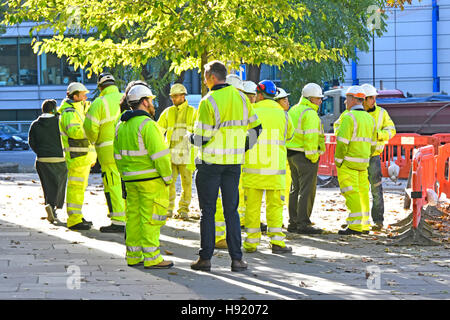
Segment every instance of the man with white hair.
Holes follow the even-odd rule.
[[[384,150],[384,146],[389,140],[395,136],[396,132],[395,126],[387,111],[376,104],[376,97],[378,94],[376,88],[369,84],[363,84],[361,87],[365,90],[366,96],[363,105],[365,109],[375,120],[377,136],[377,143],[375,152],[371,154],[368,170],[369,180],[372,197],[372,203],[371,216],[374,223],[372,227],[372,231],[380,231],[383,226],[384,218],[384,204],[382,183],[381,160],[380,155]]]

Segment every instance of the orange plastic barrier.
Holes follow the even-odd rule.
[[[321,155],[319,160],[319,164],[318,175],[333,176],[337,176],[337,172],[336,167],[334,162],[334,158],[336,146],[336,136],[333,134],[325,134],[325,142],[326,150],[325,154]]]
[[[412,134],[398,134],[391,139],[385,146],[384,152],[381,155],[381,169],[383,177],[388,177],[388,168],[395,158],[395,162],[400,168],[399,178],[408,178],[409,172],[411,167],[413,155],[413,150],[424,146],[431,145],[437,150],[440,141],[439,138],[431,136],[422,136],[418,134],[410,133]]]
[[[424,147],[419,148],[413,158],[412,183],[412,188],[411,197],[413,201],[413,228],[417,228],[421,218],[421,210],[423,206],[427,204],[427,189],[435,190],[436,178],[436,161],[434,153],[434,146],[429,145]]]
[[[436,159],[436,165],[437,175],[436,177],[439,184],[439,197],[443,193],[445,193],[449,199],[450,197],[450,177],[449,173],[450,143],[448,143],[439,147],[438,155]]]
[[[435,134],[431,136],[435,138],[437,139],[439,144],[443,144],[450,143],[450,133],[438,133],[440,134]]]

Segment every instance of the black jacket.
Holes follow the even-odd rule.
[[[63,150],[61,142],[59,126],[59,116],[49,117],[43,117],[41,116],[33,122],[30,127],[29,134],[29,144],[32,150],[36,153],[37,157],[64,157]]]

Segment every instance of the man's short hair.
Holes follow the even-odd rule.
[[[52,99],[46,99],[42,104],[41,108],[43,113],[54,113],[56,110],[57,104],[56,100]]]
[[[217,79],[222,81],[226,81],[227,71],[226,66],[221,62],[217,60],[215,60],[208,63],[204,66],[205,70],[205,73],[209,75],[214,75]]]

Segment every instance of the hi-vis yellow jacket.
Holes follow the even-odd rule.
[[[284,190],[286,183],[286,162],[287,156],[286,141],[290,140],[294,133],[294,128],[291,120],[289,116],[277,102],[266,99],[254,104],[254,110],[261,122],[263,129],[254,147],[246,152],[245,157],[245,162],[242,169],[242,180],[244,188],[248,188],[270,190]]]
[[[320,155],[325,152],[325,142],[323,128],[321,121],[317,113],[319,107],[315,104],[311,103],[308,99],[302,97],[300,103],[291,108],[288,112],[295,128],[295,131],[293,139],[287,143],[287,149],[304,152],[306,158],[310,160],[312,163],[316,163],[319,159]]]
[[[351,107],[351,110],[342,117],[341,122],[337,130],[336,137],[335,163],[338,168],[345,164],[348,168],[361,171],[367,169],[371,155],[375,151],[377,135],[374,119],[364,109],[362,105]]]
[[[396,135],[396,131],[395,126],[388,113],[385,109],[379,107],[375,104],[374,110],[368,110],[368,113],[375,119],[377,135],[377,144],[376,149],[372,155],[373,156],[379,155],[383,152],[385,144]]]

